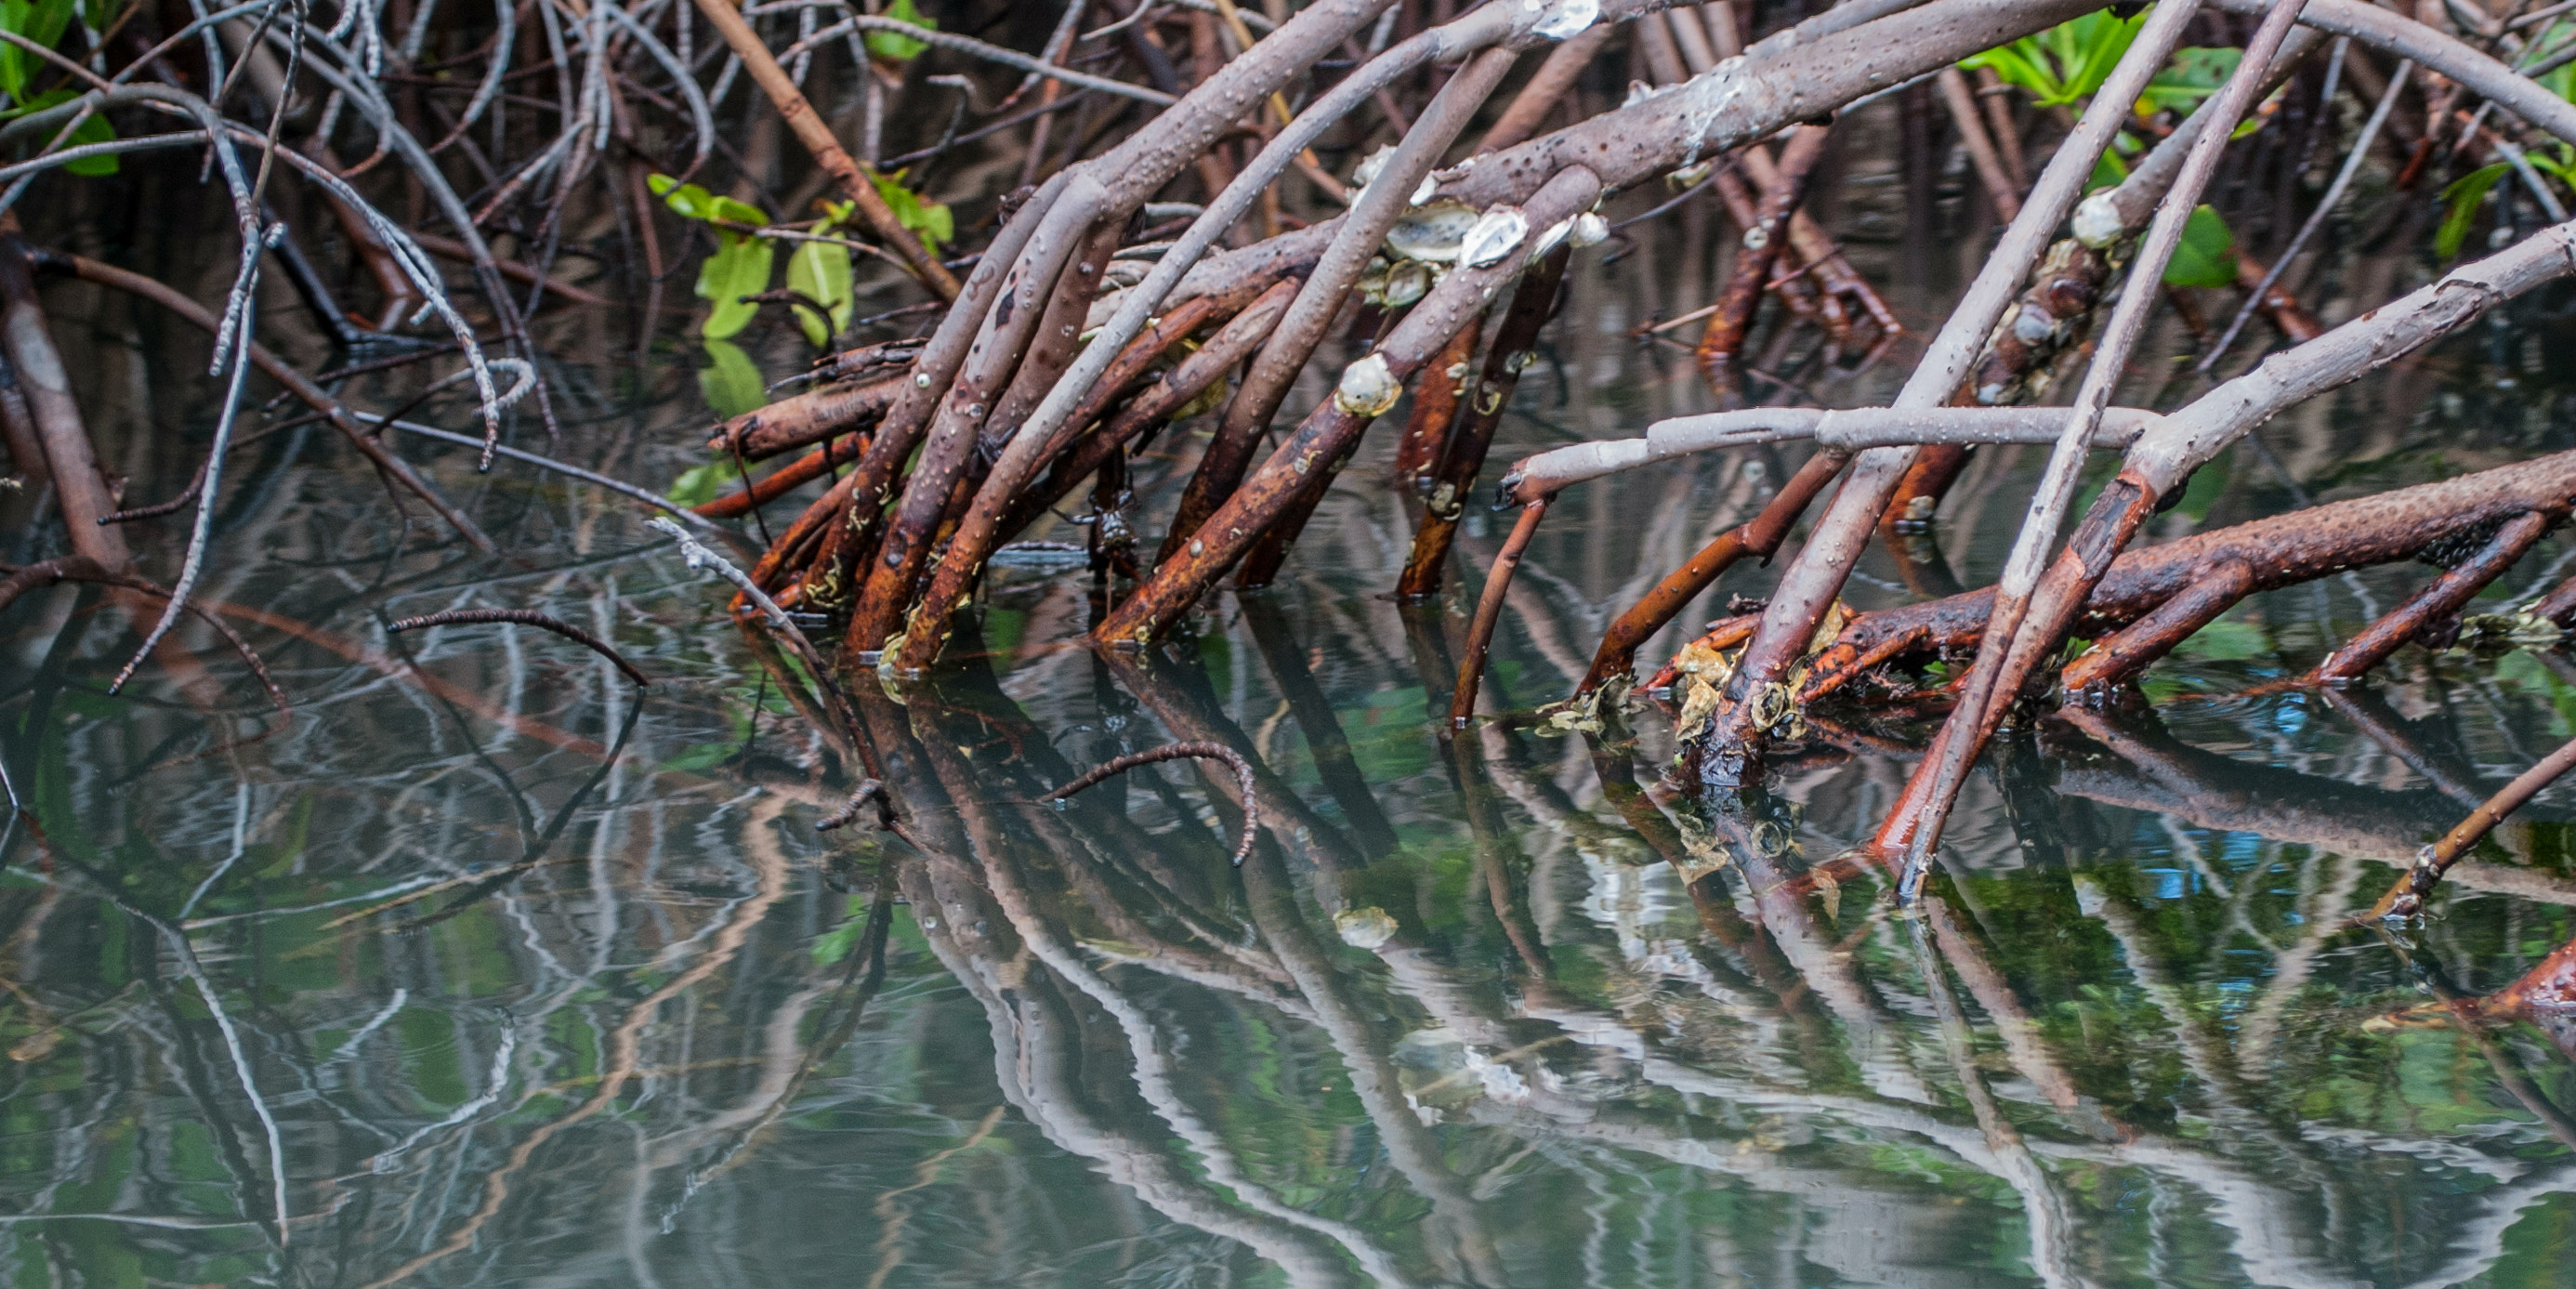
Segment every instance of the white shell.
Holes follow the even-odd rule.
[[[1372,353],[1347,366],[1338,383],[1334,396],[1336,405],[1346,413],[1372,418],[1382,415],[1393,408],[1401,395],[1401,385],[1394,377],[1385,358],[1378,353]]]
[[[1375,950],[1392,939],[1398,928],[1396,921],[1380,907],[1369,907],[1341,911],[1334,915],[1334,922],[1338,933],[1345,943],[1364,950]]]
[[[2087,198],[2077,206],[2072,218],[2072,231],[2078,241],[2091,248],[2102,249],[2117,241],[2126,231],[2110,190],[2106,189]]]
[[[1498,262],[1511,253],[1526,237],[1529,230],[1527,218],[1518,208],[1507,206],[1497,206],[1484,213],[1465,233],[1458,250],[1458,262],[1467,267],[1480,267]]]
[[[1610,226],[1603,216],[1594,212],[1584,212],[1574,218],[1569,236],[1572,245],[1578,249],[1599,244],[1610,236]]]
[[[1382,145],[1354,167],[1346,197],[1349,204],[1356,207],[1376,180],[1382,176],[1396,154],[1396,145]],[[1438,187],[1440,180],[1436,175],[1425,175],[1408,198],[1407,205],[1418,207],[1429,201]]]
[[[1390,227],[1386,242],[1387,248],[1401,258],[1443,263],[1456,261],[1463,240],[1481,223],[1474,208],[1455,201],[1436,201],[1410,209]]]
[[[1387,307],[1398,307],[1414,303],[1427,294],[1433,282],[1433,273],[1428,265],[1418,261],[1404,261],[1387,272],[1380,290],[1380,300]]]
[[[1351,187],[1355,190],[1364,189],[1380,174],[1396,152],[1396,145],[1386,144],[1373,151],[1356,166],[1350,177]]]
[[[1534,34],[1550,40],[1564,40],[1585,31],[1598,19],[1600,12],[1599,0],[1554,0],[1532,28]]]
[[[1535,263],[1545,256],[1568,237],[1574,224],[1572,217],[1552,225],[1541,233],[1532,245],[1528,258],[1531,263]]]

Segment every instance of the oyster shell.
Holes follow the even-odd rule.
[[[1393,375],[1387,361],[1381,354],[1371,353],[1356,361],[1346,368],[1337,385],[1334,397],[1336,405],[1346,413],[1373,418],[1382,415],[1394,406],[1401,394],[1401,384]]]
[[[1392,144],[1382,145],[1357,164],[1350,176],[1350,183],[1353,193],[1353,201],[1356,202],[1357,194],[1375,180],[1397,151],[1396,146]]]
[[[1387,273],[1379,295],[1380,302],[1389,307],[1398,307],[1414,303],[1427,294],[1433,284],[1434,276],[1430,266],[1419,261],[1408,260],[1396,265]]]
[[[2118,209],[2108,189],[2087,198],[2077,206],[2072,218],[2072,232],[2079,242],[2097,250],[2107,247],[2119,240],[2125,231]]]
[[[1600,12],[1599,0],[1555,0],[1551,3],[1544,3],[1540,0],[1524,0],[1525,7],[1544,11],[1531,29],[1534,34],[1550,40],[1563,40],[1584,32],[1598,19]]]
[[[1546,228],[1533,242],[1528,258],[1533,264],[1543,258],[1559,244],[1567,239],[1574,225],[1574,219],[1570,217]]]
[[[1449,263],[1458,260],[1460,246],[1481,221],[1475,208],[1459,202],[1442,200],[1414,207],[1398,219],[1390,229],[1386,241],[1386,248],[1401,258],[1438,263]]]
[[[1497,205],[1480,216],[1462,237],[1457,256],[1458,262],[1467,267],[1480,267],[1500,261],[1524,240],[1529,230],[1528,219],[1518,208]]]

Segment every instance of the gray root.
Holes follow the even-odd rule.
[[[2049,443],[2057,440],[2073,411],[2066,408],[1996,407],[1942,407],[1918,410],[1888,409],[1757,408],[1673,418],[1653,424],[1645,437],[1581,443],[1530,456],[1514,464],[1502,482],[1504,500],[1520,502],[1607,475],[1702,452],[1792,440],[1811,440],[1820,446],[1849,452],[1876,447],[1941,444]],[[2144,408],[2109,408],[2089,441],[2095,448],[2125,448],[2158,417]]]

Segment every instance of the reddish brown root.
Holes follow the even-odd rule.
[[[1728,569],[1747,556],[1768,559],[1815,496],[1839,473],[1844,458],[1830,451],[1812,456],[1753,520],[1720,534],[1616,619],[1605,633],[1576,695],[1584,697],[1633,671],[1635,651]],[[1658,675],[1655,686],[1671,684],[1670,678]]]
[[[1448,711],[1451,729],[1465,729],[1471,722],[1483,668],[1512,578],[1548,507],[1549,499],[1543,497],[1525,504],[1514,526],[1491,567],[1475,613]]]
[[[727,421],[708,439],[710,451],[737,453],[746,461],[763,460],[843,434],[868,429],[884,416],[904,382],[901,374],[862,383],[831,386],[794,395]]]
[[[2442,593],[2384,633],[2402,644],[2449,603],[2474,595],[2473,577],[2502,571],[2501,545],[2520,551],[2576,504],[2576,451],[2242,524],[2126,553],[2113,560],[2068,626],[2103,643],[2061,677],[2072,690],[2112,683],[2133,675],[2191,632],[2245,595],[2297,584],[2352,568],[2391,563],[2472,541],[2481,557],[2435,583]],[[1884,662],[1973,650],[1982,638],[1994,591],[1985,589],[1943,599],[1855,616],[1820,656],[1839,659],[1878,655],[1889,641],[1902,638],[1911,643],[1882,657]],[[1706,647],[1730,647],[1749,631],[1748,619],[1736,619],[1700,639]],[[1830,684],[1812,685],[1807,698],[1823,697],[1860,673],[1845,667]],[[2167,609],[2171,612],[2140,632],[2114,635]],[[2372,663],[2384,659],[2393,646],[2369,649]]]
[[[2456,614],[2467,602],[2526,553],[2557,521],[2557,516],[2535,510],[2504,523],[2476,553],[2329,655],[2315,670],[2311,679],[2323,684],[2352,680],[2381,662],[2403,644],[2423,634],[2435,624]]]
[[[748,487],[692,508],[693,512],[713,520],[743,516],[806,483],[823,477],[839,466],[850,464],[864,453],[868,440],[864,434],[842,437],[751,483]]]
[[[1487,352],[1481,375],[1464,386],[1463,406],[1451,407],[1452,431],[1445,436],[1425,475],[1424,514],[1396,589],[1400,598],[1421,598],[1437,593],[1457,528],[1521,371],[1529,364],[1539,331],[1556,307],[1570,251],[1561,247],[1520,283]],[[1423,385],[1435,391],[1449,379],[1436,360],[1423,376]],[[1473,324],[1460,334],[1472,341]]]

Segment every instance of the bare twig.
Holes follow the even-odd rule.
[[[680,544],[684,559],[691,569],[710,568],[735,587],[759,609],[768,627],[787,641],[812,671],[818,684],[831,685],[830,663],[786,612],[744,572],[666,516],[655,516],[646,524],[674,538]]]
[[[2424,846],[2412,867],[2357,921],[2414,916],[2422,911],[2423,903],[2447,871],[2510,814],[2576,766],[2576,740],[2571,740],[2523,773],[2483,803],[2435,842]]]
[[[863,808],[872,802],[878,804],[881,810],[887,808],[888,801],[882,781],[869,777],[860,782],[845,801],[844,805],[815,824],[817,832],[833,831],[854,822]]]
[[[1176,742],[1114,758],[1040,798],[1042,802],[1062,801],[1112,777],[1138,767],[1176,759],[1199,758],[1221,760],[1234,770],[1242,796],[1244,819],[1240,840],[1230,862],[1240,867],[1257,841],[1260,823],[1260,809],[1255,787],[1256,775],[1251,763],[1237,750],[1220,742],[1191,740]]]
[[[853,160],[738,9],[725,0],[697,0],[697,7],[720,34],[775,105],[785,123],[851,201],[872,230],[902,257],[922,283],[944,299],[954,300],[960,291],[957,280],[906,226],[876,189],[872,174]],[[906,24],[893,24],[914,37],[930,34]]]
[[[649,686],[652,680],[627,660],[612,646],[588,632],[541,612],[519,609],[459,609],[400,619],[386,625],[387,633],[394,633],[439,626],[487,623],[507,623],[537,627],[581,644],[609,661],[638,686]]]
[[[2351,147],[2349,155],[2313,211],[2242,304],[2230,322],[2195,368],[2206,375],[2216,367],[2253,313],[2263,304],[2271,289],[2340,202],[2388,118],[2413,69],[2414,63],[2402,59]]]

